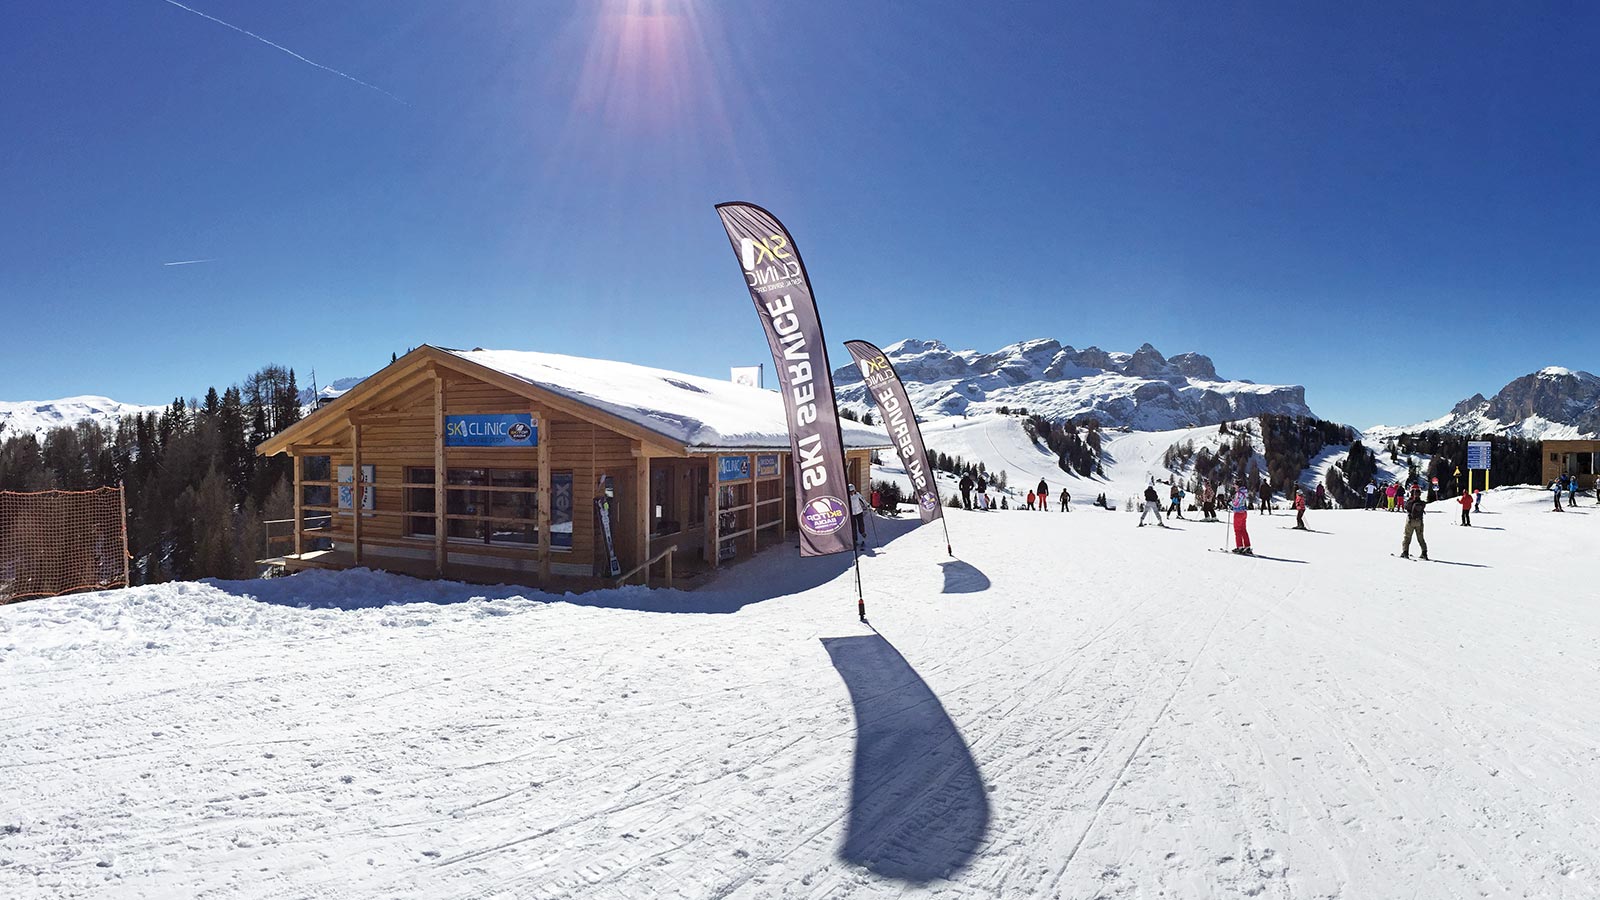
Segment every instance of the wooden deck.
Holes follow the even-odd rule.
[[[613,578],[552,575],[548,585],[541,585],[537,572],[519,572],[506,568],[448,563],[442,579],[482,585],[520,585],[552,591],[581,593],[615,586]],[[265,565],[279,565],[288,574],[313,569],[340,570],[356,568],[353,554],[346,550],[311,551],[300,555],[288,554],[282,557],[260,561]],[[386,571],[426,580],[440,579],[433,560],[384,557],[380,561],[370,558],[363,563]],[[683,590],[692,589],[705,581],[707,573],[675,572],[671,587]],[[651,575],[650,587],[668,587],[660,575]]]

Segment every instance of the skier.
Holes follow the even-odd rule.
[[[1060,497],[1060,511],[1070,511],[1069,506],[1071,496],[1068,490],[1064,487],[1061,492]]]
[[[1270,514],[1272,509],[1271,502],[1273,492],[1269,482],[1265,480],[1261,482],[1259,494],[1262,514]]]
[[[1377,492],[1375,481],[1370,481],[1365,490],[1366,498],[1366,508],[1369,512],[1375,507]]]
[[[1175,481],[1171,486],[1169,494],[1169,507],[1168,511],[1169,517],[1175,515],[1179,518],[1184,518],[1182,514],[1182,502],[1184,493]]]
[[[1397,485],[1393,482],[1384,487],[1386,509],[1391,512],[1395,510],[1396,504]]]
[[[1321,509],[1327,508],[1326,493],[1323,483],[1318,483],[1315,489],[1315,498],[1316,508]]]
[[[1045,479],[1041,478],[1037,488],[1038,507],[1040,511],[1048,511],[1048,503],[1049,491]]]
[[[1026,495],[1026,509],[1031,511],[1034,507],[1035,499],[1035,492],[1030,489]]]
[[[964,473],[959,482],[959,489],[962,497],[962,501],[964,509],[969,510],[973,509],[972,502],[971,493],[974,486],[974,482],[970,474]]]
[[[1481,500],[1483,492],[1481,488],[1479,488],[1474,490],[1474,501],[1475,499],[1474,511],[1481,513]]]
[[[855,534],[855,550],[860,551],[866,549],[866,519],[867,505],[862,499],[855,485],[851,483],[848,488],[849,505],[852,516]]]
[[[1425,509],[1427,503],[1422,497],[1419,485],[1412,485],[1409,500],[1405,503],[1406,521],[1401,557],[1410,559],[1409,548],[1414,534],[1421,549],[1421,560],[1429,560],[1423,529]]]
[[[1434,502],[1438,497],[1440,488],[1438,476],[1432,476],[1430,483],[1430,487],[1428,497],[1428,502]]]
[[[1146,486],[1144,493],[1144,503],[1141,512],[1138,527],[1144,527],[1146,515],[1154,513],[1157,526],[1164,527],[1159,506],[1159,496],[1152,483]]]
[[[1459,500],[1461,507],[1461,526],[1471,526],[1470,515],[1473,504],[1473,496],[1468,492],[1464,490]]]
[[[1559,512],[1563,510],[1561,502],[1561,495],[1563,487],[1561,480],[1557,478],[1552,484],[1554,503],[1554,507],[1553,511]]]
[[[1216,493],[1215,486],[1209,482],[1201,486],[1200,503],[1203,521],[1216,521],[1215,509],[1216,501]]]
[[[990,501],[987,492],[987,486],[988,482],[984,476],[980,474],[976,481],[977,501],[978,509],[986,511],[990,509]]]
[[[1296,512],[1296,525],[1293,527],[1299,530],[1309,530],[1304,523],[1304,513],[1306,509],[1306,503],[1303,490],[1297,489],[1293,507]]]
[[[1577,475],[1568,475],[1568,503],[1569,507],[1576,508],[1576,497],[1579,487]]]
[[[1246,521],[1250,505],[1249,494],[1246,485],[1241,481],[1238,485],[1229,509],[1233,512],[1233,523],[1236,545],[1232,552],[1243,555],[1254,555],[1246,527]]]

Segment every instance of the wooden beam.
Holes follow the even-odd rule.
[[[636,461],[635,466],[636,493],[639,499],[635,506],[637,513],[635,517],[636,535],[636,543],[638,555],[635,565],[641,564],[650,559],[649,537],[650,533],[649,523],[651,518],[650,461],[644,450],[642,442],[635,442],[633,446]],[[648,584],[649,576],[648,567],[644,574],[644,583]]]
[[[536,496],[537,510],[539,577],[541,587],[548,585],[551,569],[552,531],[552,493],[551,450],[550,443],[553,436],[553,429],[543,411],[535,406],[534,411],[538,443],[537,450],[538,479]]]
[[[751,453],[746,456],[750,474],[749,487],[750,519],[749,523],[750,541],[750,553],[753,558],[758,548],[759,542],[760,509],[759,504],[759,480],[756,467],[756,453]]]
[[[353,562],[358,567],[362,565],[362,529],[363,487],[361,449],[361,425],[358,421],[350,423],[353,470],[352,475],[352,496],[351,500],[353,528]]]
[[[712,569],[720,568],[720,528],[719,499],[720,491],[717,477],[718,469],[716,455],[706,456],[708,471],[708,511],[706,532],[709,544],[708,561]]]
[[[293,472],[294,512],[293,522],[294,530],[294,554],[298,556],[303,555],[303,532],[304,524],[302,473],[302,467],[299,457],[290,451],[290,460]]]
[[[434,448],[435,560],[436,575],[444,577],[448,562],[447,529],[447,493],[445,487],[447,478],[445,440],[446,425],[445,384],[442,373],[436,368],[429,368],[433,378],[434,400]]]
[[[259,444],[256,448],[257,455],[269,456],[284,453],[291,445],[321,442],[323,433],[336,433],[341,423],[349,421],[351,412],[369,407],[381,398],[397,390],[405,391],[424,383],[429,375],[419,348],[356,386],[326,406],[313,412],[287,429]]]

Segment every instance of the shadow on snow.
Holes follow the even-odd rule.
[[[990,816],[987,790],[968,745],[934,693],[896,649],[879,634],[821,639],[850,694],[857,724],[850,811],[840,858],[884,877],[919,884],[950,876],[970,864],[987,832]]]
[[[701,589],[689,591],[631,586],[587,592],[558,594],[520,585],[476,585],[457,582],[420,579],[394,573],[364,569],[336,571],[308,570],[283,578],[240,580],[205,580],[206,584],[225,592],[259,602],[295,608],[348,611],[420,603],[444,605],[480,601],[563,602],[578,606],[650,612],[702,614],[729,614],[751,604],[811,590],[847,574],[855,562],[851,553],[799,558],[793,541],[764,549],[754,557],[723,570]],[[922,523],[914,516],[904,519],[880,518],[874,523],[867,556],[911,532]]]
[[[942,593],[947,594],[976,593],[988,590],[992,582],[981,570],[961,560],[953,560],[939,563],[942,569],[944,581]]]

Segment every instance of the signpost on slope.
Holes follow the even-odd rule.
[[[1491,460],[1491,443],[1487,441],[1468,441],[1467,448],[1468,492],[1472,491],[1472,471],[1482,469],[1485,473],[1484,491],[1489,489],[1489,472]]]

